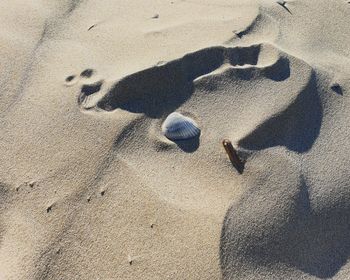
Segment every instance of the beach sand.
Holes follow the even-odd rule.
[[[203,280],[264,279],[350,279],[350,175],[349,171],[350,151],[350,4],[343,0],[244,1],[238,0],[53,0],[7,0],[0,3],[0,85],[0,279],[22,280],[37,279],[199,279]],[[195,120],[201,131],[199,137],[172,142],[162,134],[161,125],[171,112],[178,112]],[[244,165],[241,174],[233,167],[222,145],[224,138],[231,141]]]

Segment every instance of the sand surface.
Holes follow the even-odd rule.
[[[0,279],[123,279],[199,279],[203,280],[264,279],[350,279],[350,140],[350,4],[343,0],[295,0],[291,1],[223,0],[2,0],[0,4],[0,86]],[[162,134],[161,125],[165,118],[176,111],[194,119],[202,130],[200,136],[189,140],[171,141]],[[221,144],[223,139],[230,139],[245,165],[240,175],[231,164]]]

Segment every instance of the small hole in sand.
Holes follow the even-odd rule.
[[[48,214],[50,212],[52,211],[52,206],[49,206],[49,208],[48,206],[46,210]]]
[[[71,75],[69,76],[64,80],[68,83],[71,82],[71,80],[72,82],[75,77],[75,75]]]
[[[93,69],[88,69],[84,70],[83,72],[81,72],[80,76],[82,77],[89,78],[93,75],[94,71]]]
[[[339,95],[343,95],[343,91],[341,86],[339,85],[341,84],[335,83],[333,85],[332,83],[331,89],[336,93]]]
[[[75,85],[78,81],[77,77],[75,76],[77,75],[69,75],[71,76],[67,76],[65,79],[65,86],[69,87]]]

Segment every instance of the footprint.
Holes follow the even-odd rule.
[[[87,110],[92,108],[96,106],[97,102],[102,98],[100,91],[103,85],[103,80],[96,76],[96,71],[91,68],[87,68],[78,75],[73,74],[65,78],[65,86],[72,86],[80,82],[81,87],[80,92],[78,98],[78,105]]]
[[[99,80],[91,83],[86,83],[82,85],[80,94],[78,98],[78,104],[85,109],[89,109],[95,107],[97,103],[101,98],[102,96],[100,91],[103,85],[103,80]]]
[[[99,84],[92,88],[89,87],[80,102],[84,101],[85,105],[82,107],[89,109],[96,105],[97,108],[106,111],[114,110],[119,108],[134,113],[143,113],[152,118],[159,118],[173,111],[190,98],[194,91],[195,84],[198,80],[228,69],[233,72],[233,75],[239,79],[248,80],[252,79],[258,75],[263,76],[276,81],[281,81],[287,79],[290,74],[288,58],[284,57],[279,50],[268,44],[257,44],[246,47],[225,47],[221,46],[206,48],[186,55],[181,58],[134,73],[121,79],[99,100],[97,100],[97,94],[93,94],[93,100],[85,101],[86,96],[91,96],[90,92],[97,92]]]

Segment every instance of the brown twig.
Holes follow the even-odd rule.
[[[225,149],[226,153],[227,153],[232,164],[240,174],[242,174],[244,169],[244,164],[239,157],[238,158],[237,152],[232,145],[231,141],[224,139],[222,142],[223,146]]]

